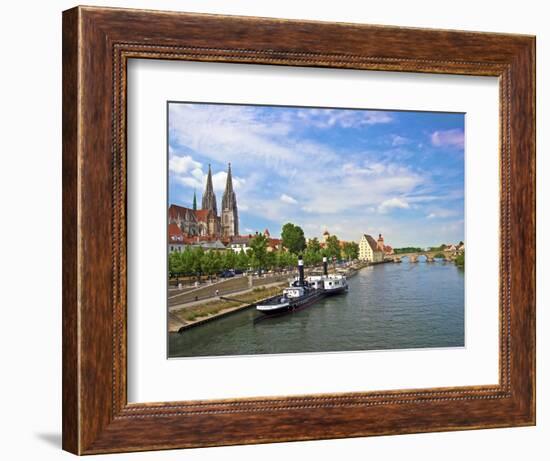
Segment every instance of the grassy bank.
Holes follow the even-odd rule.
[[[235,295],[235,298],[240,301],[214,300],[197,306],[184,308],[173,312],[180,319],[187,322],[191,322],[205,318],[236,308],[245,304],[252,304],[262,299],[273,296],[281,292],[281,287],[287,283],[283,283],[273,287],[262,287],[254,288],[251,292]],[[227,295],[231,298],[233,296]]]

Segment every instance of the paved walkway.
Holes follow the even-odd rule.
[[[183,303],[176,305],[172,305],[168,307],[168,311],[171,312],[177,311],[186,308],[196,306],[207,303],[220,298],[219,296],[211,296],[211,297],[192,302]],[[244,290],[236,290],[238,291],[219,293],[225,297],[238,297],[239,294],[246,294],[252,292],[257,286],[252,288],[248,288]],[[266,285],[262,285],[262,287],[268,288],[276,286],[282,283],[281,281],[277,281]]]

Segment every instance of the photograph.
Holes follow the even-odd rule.
[[[465,113],[355,108],[311,107],[167,101],[167,298],[168,358],[173,358],[465,347],[465,210]]]

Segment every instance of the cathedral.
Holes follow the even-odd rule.
[[[221,214],[218,214],[217,201],[213,186],[211,168],[209,164],[209,166],[205,189],[202,198],[201,209],[197,209],[196,194],[193,199],[193,208],[188,208],[173,204],[169,206],[168,215],[168,223],[176,225],[179,229],[184,237],[188,238],[193,237],[201,237],[211,239],[221,239],[228,240],[235,236],[239,235],[238,211],[237,204],[236,195],[233,189],[232,178],[231,164],[229,164],[225,189],[222,199],[221,210]]]

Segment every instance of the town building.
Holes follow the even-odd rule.
[[[272,238],[268,229],[266,228],[264,231],[263,235],[267,238],[267,252],[274,252],[279,251],[283,249],[282,243],[282,239]]]
[[[179,227],[174,223],[168,224],[168,246],[169,252],[181,252],[185,247],[185,238],[183,233]]]
[[[378,240],[377,241],[377,245],[378,251],[380,251],[384,253],[384,255],[390,255],[394,254],[393,248],[390,246],[385,244],[382,234],[379,234]]]
[[[381,252],[384,252],[384,239],[381,234],[380,233],[377,242],[377,250]]]
[[[252,239],[252,235],[245,236],[234,236],[228,244],[228,248],[229,248],[236,253],[245,252],[245,253],[251,248],[249,244]]]
[[[227,249],[225,245],[218,239],[216,240],[202,240],[192,245],[194,247],[200,247],[206,250],[224,251]]]
[[[361,238],[359,242],[359,259],[368,262],[382,262],[384,259],[384,251],[381,251],[376,240],[370,235],[364,234]]]
[[[217,201],[213,186],[211,167],[209,166],[205,189],[202,198],[201,209],[196,208],[196,194],[193,199],[193,209],[174,204],[169,205],[168,216],[168,224],[177,226],[185,238],[201,237],[199,240],[194,239],[195,243],[206,240],[210,241],[221,240],[228,241],[234,236],[238,236],[239,221],[236,195],[233,188],[231,167],[229,163],[225,190],[222,199],[222,207],[221,214],[218,214]],[[172,227],[172,235],[177,234]]]

